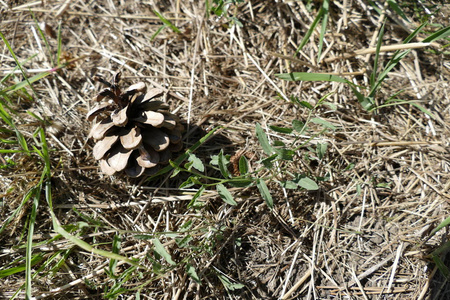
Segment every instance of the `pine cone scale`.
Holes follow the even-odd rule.
[[[128,122],[128,120],[127,111],[129,106],[124,107],[126,108],[119,109],[113,112],[111,115],[112,120],[115,125],[121,127],[125,126]]]
[[[161,151],[166,149],[169,145],[171,141],[170,140],[168,135],[164,132],[153,128],[149,128],[148,130],[144,132],[142,136],[143,138],[143,142],[148,145],[152,147],[155,151]]]
[[[126,174],[130,177],[137,178],[135,177],[139,177],[144,173],[145,169],[145,168],[142,167],[135,162],[133,165],[129,165],[125,170]]]
[[[144,104],[142,103],[147,102],[156,97],[163,95],[164,91],[160,89],[156,88],[152,88],[145,94],[143,99],[141,103],[139,104]],[[160,101],[156,101],[162,104],[165,102]]]
[[[123,146],[119,144],[114,146],[112,150],[110,151],[108,160],[107,161],[110,167],[114,169],[114,170],[118,172],[123,171],[126,167],[128,163],[128,160],[133,151],[131,150],[127,150],[122,147]]]
[[[140,109],[145,110],[143,111],[148,111],[162,109],[168,109],[168,107],[164,102],[156,100],[152,101],[146,101],[141,103],[143,104],[139,104]]]
[[[133,121],[139,122],[144,124],[153,126],[154,127],[161,127],[164,121],[164,115],[161,113],[156,112],[152,111],[143,111],[139,117],[133,118]]]
[[[140,147],[139,150],[140,155],[136,160],[141,167],[146,168],[150,168],[154,167],[160,162],[160,158],[159,153],[150,148],[146,149],[144,147]]]
[[[109,117],[105,119],[98,123],[93,126],[90,132],[89,137],[93,137],[94,139],[99,140],[104,138],[108,131],[114,127],[114,124],[110,118]]]
[[[139,127],[133,127],[131,128],[126,128],[121,131],[120,140],[123,147],[128,150],[133,150],[139,147],[143,139],[143,136],[141,135],[141,131]]]
[[[104,111],[105,111],[112,108],[113,107],[112,104],[108,103],[103,103],[95,105],[93,109],[90,109],[92,110],[88,112],[87,117],[88,121],[93,121],[96,116]]]
[[[127,88],[127,93],[132,93],[134,94],[136,92],[145,92],[147,88],[145,84],[146,83],[141,82],[137,82],[139,83],[134,84]]]
[[[102,159],[100,161],[100,167],[103,173],[107,175],[112,175],[116,173],[116,170],[109,166],[109,165],[106,160]]]
[[[167,114],[164,115],[164,120],[161,126],[166,128],[168,129],[172,129],[176,127],[177,122],[171,115]]]
[[[117,141],[119,137],[117,135],[113,135],[111,136],[107,136],[103,139],[101,140],[94,146],[93,151],[94,158],[98,160],[104,157],[105,155]]]

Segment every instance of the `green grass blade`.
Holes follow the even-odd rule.
[[[102,298],[105,299],[116,299],[120,296],[119,295],[128,291],[130,291],[122,286],[127,283],[129,280],[132,274],[136,271],[136,267],[131,267],[126,270],[120,273],[120,275],[113,281],[111,286],[105,288],[105,291]]]
[[[171,28],[173,31],[177,33],[181,33],[181,31],[167,19],[161,14],[158,11],[154,10],[153,11],[158,18],[167,26]]]
[[[450,273],[449,269],[444,263],[439,256],[443,254],[448,252],[450,249],[450,241],[447,241],[441,246],[439,248],[432,252],[431,256],[433,260],[443,275],[448,279],[450,279]]]
[[[49,210],[52,220],[54,231],[56,232],[68,240],[73,244],[87,251],[107,258],[112,259],[123,261],[133,266],[139,267],[145,269],[145,267],[141,266],[135,261],[128,258],[115,253],[113,253],[95,248],[89,244],[82,240],[72,235],[65,230],[60,224],[54,213],[53,208],[51,192],[51,181],[45,181],[46,200],[49,206]]]
[[[43,130],[42,126],[39,130],[41,149],[41,154],[42,158],[44,161],[44,169],[42,181],[45,179],[50,180],[51,178],[51,169],[50,156],[48,148],[48,145],[46,140],[44,128]]]
[[[33,278],[45,270],[49,268],[50,268],[48,272],[46,272],[46,274],[50,273],[54,275],[60,269],[67,263],[68,258],[72,252],[73,248],[71,248],[64,250],[60,250],[56,252],[47,259],[38,270],[33,277]],[[53,261],[54,262],[56,263],[52,266]]]
[[[152,36],[151,35],[150,41],[153,41],[162,30],[168,26],[164,24],[158,28]]]
[[[26,251],[26,267],[25,271],[26,277],[25,288],[25,292],[27,299],[31,299],[32,295],[31,291],[32,283],[32,275],[31,270],[33,258],[32,254],[33,240],[34,229],[36,218],[37,211],[39,204],[39,200],[41,193],[42,187],[39,185],[33,189],[33,203],[29,221],[27,236]]]
[[[2,106],[2,102],[0,102],[0,116],[6,124],[13,128],[15,128],[15,127],[12,120],[11,115],[5,110],[3,104]]]
[[[411,50],[410,49],[401,52],[397,52],[395,53],[393,58],[389,61],[384,70],[382,71],[377,79],[376,83],[371,87],[371,90],[368,97],[373,98],[376,93],[377,90],[388,74],[406,55],[408,55]]]
[[[326,81],[335,82],[348,83],[354,85],[351,82],[339,76],[325,73],[315,73],[297,72],[293,72],[291,73],[287,73],[275,74],[275,76],[281,79],[289,81]]]
[[[425,22],[418,27],[404,40],[402,44],[407,44],[417,36],[428,23],[426,22]],[[422,41],[422,42],[426,43],[423,41]]]
[[[28,82],[28,86],[32,87],[31,86],[30,82],[29,82],[24,70],[22,67],[22,66],[18,60],[18,59],[10,45],[8,41],[2,33],[0,30],[0,36],[4,42],[5,44],[5,45],[15,61],[17,66],[20,70],[26,82]]]
[[[14,69],[10,72],[5,75],[0,81],[0,85],[7,81],[10,77],[12,77],[19,68],[19,66],[21,66],[30,61],[39,54],[36,54],[38,53],[32,55],[22,63],[18,65],[16,65]]]
[[[417,103],[409,101],[406,101],[403,103],[408,104],[409,104],[415,107],[421,111],[426,114],[433,119],[436,119],[436,117],[428,110],[424,107],[420,105]]]
[[[297,48],[297,49],[294,55],[292,56],[296,57],[309,40],[318,23],[321,19],[323,15],[324,12],[322,8],[319,11],[319,12],[308,30]]]
[[[447,253],[450,249],[450,241],[447,241],[437,249],[433,251],[432,255],[437,256],[441,255],[442,254]]]
[[[432,258],[433,260],[436,265],[440,271],[443,276],[448,280],[450,280],[450,273],[449,269],[446,265],[441,259],[440,257],[434,254],[433,253]]]
[[[31,88],[31,84],[43,78],[44,78],[54,72],[52,70],[46,71],[43,72],[35,75],[29,78],[28,79],[25,75],[26,80],[23,81],[16,84],[14,84],[10,86],[4,90],[3,91],[13,92],[21,89],[27,86],[30,86]]]
[[[210,16],[211,8],[210,2],[209,0],[205,0],[205,16],[207,20]]]
[[[357,88],[351,85],[350,87],[356,96],[361,106],[367,111],[369,111],[373,109],[374,107],[374,103],[372,99],[372,98],[365,97],[364,95],[359,92]]]
[[[51,55],[52,53],[48,41],[37,20],[33,11],[31,11],[32,16],[40,36],[44,42],[45,46],[49,56],[51,65],[53,66],[54,65],[54,61],[52,55]]]
[[[450,224],[450,217],[447,217],[444,221],[439,224],[430,234],[428,238],[430,238],[437,232],[443,228],[449,226]]]
[[[445,28],[444,28],[432,34],[423,40],[422,42],[426,43],[428,42],[432,42],[439,39],[443,39],[449,36],[450,36],[450,26]]]
[[[4,278],[18,273],[23,272],[27,269],[27,267],[26,263],[24,264],[22,264],[16,267],[7,268],[7,269],[0,270],[0,278]],[[30,263],[31,267],[32,267],[41,262],[44,258],[43,254],[39,253],[41,254],[34,255],[32,258]]]
[[[433,119],[436,119],[436,117],[428,110],[424,107],[417,103],[413,101],[404,100],[400,99],[391,99],[390,101],[385,104],[378,106],[378,108],[393,106],[401,105],[408,104],[406,105],[411,105],[415,107],[421,111],[426,114]]]
[[[30,215],[29,224],[27,235],[26,251],[25,288],[25,294],[27,299],[31,299],[32,295],[31,291],[32,283],[32,278],[31,269],[33,257],[32,255],[33,239],[34,228],[36,219],[37,210],[39,205],[39,201],[41,194],[43,184],[46,184],[46,194],[50,193],[47,186],[50,181],[50,163],[48,149],[45,137],[45,133],[43,128],[40,128],[37,133],[39,134],[42,151],[35,150],[43,159],[45,163],[42,175],[40,180],[38,184],[32,189],[31,196],[33,200],[32,210]]]
[[[61,63],[62,45],[62,34],[61,36],[62,28],[62,21],[60,20],[58,25],[57,40],[57,65],[60,65]]]
[[[0,235],[4,231],[9,224],[17,215],[23,208],[24,206],[30,199],[34,194],[33,190],[31,189],[24,195],[22,200],[20,204],[9,217],[5,220],[0,228]]]
[[[328,19],[329,13],[328,15],[329,5],[329,0],[324,0],[322,6],[321,10],[323,11],[322,14],[323,15],[321,29],[319,38],[319,42],[317,59],[317,63],[321,62],[320,61],[321,56],[323,48],[323,43],[326,31],[326,30]]]
[[[356,96],[359,102],[365,110],[369,110],[373,108],[373,102],[370,98],[366,97],[360,93],[357,89],[357,85],[354,84],[348,80],[339,76],[323,73],[316,73],[296,72],[291,73],[287,73],[275,74],[275,76],[281,79],[291,81],[331,81],[336,82],[345,83],[349,84],[352,90]]]
[[[410,22],[395,0],[387,0],[388,5],[400,16],[405,20],[405,21]]]
[[[378,6],[377,4],[370,0],[368,0],[368,2],[379,15],[381,15],[383,12]]]
[[[14,134],[14,131],[1,126],[0,127],[0,132],[10,135]],[[17,141],[14,142],[17,144]],[[6,140],[5,138],[4,140]]]
[[[47,145],[45,141],[45,135],[43,129],[41,129],[41,137],[43,145],[41,154],[44,158],[45,164],[45,172],[42,174],[46,176],[48,180],[44,181],[45,187],[45,192],[46,200],[48,204],[51,217],[53,225],[54,231],[62,236],[68,240],[73,244],[89,252],[111,259],[123,261],[133,266],[141,268],[146,269],[145,267],[141,266],[135,261],[121,255],[114,253],[102,250],[95,248],[86,242],[72,235],[63,228],[60,224],[53,210],[52,196],[51,189],[50,173],[51,169],[50,162]]]
[[[370,77],[370,86],[373,86],[375,83],[377,75],[378,66],[378,62],[379,58],[380,50],[382,43],[384,32],[385,23],[384,22],[380,29],[379,36],[378,34],[378,39],[376,49],[374,61],[374,64],[372,73]]]
[[[244,288],[245,286],[245,285],[238,283],[234,283],[226,276],[221,274],[217,274],[218,279],[219,278],[226,290],[233,291]]]
[[[13,129],[16,135],[17,140],[24,152],[29,153],[29,150],[28,145],[25,138],[16,126],[11,116],[4,108],[4,107],[0,101],[0,118],[8,125]]]
[[[51,74],[79,60],[80,60],[90,56],[88,55],[82,55],[82,56],[72,59],[66,62],[48,70],[35,75],[29,78],[28,78],[24,75],[25,80],[16,84],[14,84],[1,91],[3,92],[14,92],[24,88],[28,86],[32,88],[31,84],[41,79],[46,77]],[[21,67],[19,68],[22,70],[22,74],[24,72],[22,68]],[[18,63],[17,60],[16,63]],[[0,34],[1,36],[1,31]]]
[[[73,244],[87,251],[107,258],[112,259],[123,261],[133,266],[139,267],[145,269],[145,267],[141,266],[135,261],[121,255],[106,251],[95,248],[86,242],[68,233],[59,223],[53,211],[50,212],[52,218],[54,230]]]
[[[371,85],[371,90],[370,90],[368,98],[373,98],[376,92],[383,81],[390,71],[407,55],[408,55],[411,50],[412,49],[407,49],[409,50],[400,51],[396,51],[393,55],[393,56],[387,64],[383,71],[380,73],[375,83]],[[423,24],[420,26],[404,40],[403,44],[407,44],[410,41],[418,34],[425,25],[426,24]]]

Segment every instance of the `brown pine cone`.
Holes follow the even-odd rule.
[[[138,177],[144,174],[151,175],[157,172],[161,164],[167,164],[173,152],[180,151],[183,146],[181,139],[184,128],[177,117],[169,112],[167,103],[153,99],[164,94],[161,89],[154,88],[147,91],[146,85],[142,82],[132,85],[123,93],[118,86],[121,75],[120,71],[114,77],[113,83],[109,83],[101,78],[95,79],[109,86],[94,97],[98,103],[87,115],[87,120],[95,121],[89,135],[96,141],[93,151],[94,159],[99,160],[102,172],[109,175],[124,171],[129,177]],[[105,98],[110,101],[101,102]]]

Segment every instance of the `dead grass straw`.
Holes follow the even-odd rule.
[[[411,105],[393,105],[369,114],[360,106],[348,86],[334,82],[290,82],[277,79],[274,74],[294,71],[343,74],[356,84],[367,85],[374,53],[371,39],[380,27],[383,18],[364,1],[331,2],[322,60],[317,61],[319,31],[314,31],[310,40],[296,58],[292,57],[320,7],[320,2],[284,1],[251,1],[229,6],[226,15],[219,17],[206,10],[205,1],[125,1],[39,1],[3,4],[0,28],[28,72],[53,69],[49,56],[56,57],[57,41],[48,35],[49,53],[36,32],[32,15],[55,30],[61,25],[62,62],[75,61],[32,85],[36,95],[28,88],[10,96],[18,127],[31,142],[34,130],[40,125],[25,112],[32,111],[45,119],[51,153],[53,202],[55,214],[71,234],[100,249],[112,252],[114,236],[121,236],[120,255],[140,259],[148,270],[133,270],[121,260],[115,266],[116,274],[108,274],[110,259],[80,249],[63,238],[55,238],[45,201],[41,201],[37,217],[33,253],[42,255],[43,261],[32,266],[41,273],[32,280],[35,299],[106,298],[112,287],[123,281],[123,296],[150,299],[345,299],[447,299],[450,289],[426,256],[448,238],[444,231],[423,244],[427,234],[449,215],[450,185],[449,123],[450,111],[448,54],[417,40],[413,51],[389,75],[376,96],[381,103],[398,92],[404,100],[418,102],[432,113],[433,119]],[[330,146],[323,160],[307,159],[307,155],[316,155],[304,147],[299,150],[292,164],[278,166],[290,172],[303,170],[319,177],[328,177],[316,192],[283,189],[274,182],[268,184],[275,204],[273,212],[268,208],[255,188],[230,189],[239,205],[232,207],[222,202],[214,191],[205,192],[199,200],[201,209],[186,209],[197,189],[182,191],[177,188],[186,178],[185,173],[174,178],[164,177],[151,183],[101,175],[92,155],[92,142],[86,140],[89,125],[84,116],[94,103],[90,99],[102,88],[92,78],[99,73],[107,79],[120,70],[126,83],[141,81],[166,91],[168,104],[191,126],[185,143],[190,146],[213,127],[224,127],[195,154],[206,163],[222,149],[228,154],[242,153],[255,169],[264,156],[255,134],[255,122],[263,125],[271,141],[292,142],[292,137],[272,132],[268,125],[290,126],[293,119],[305,121],[308,110],[292,104],[291,95],[314,106],[325,94],[336,109],[321,105],[313,115],[338,127],[311,140],[309,147],[326,142]],[[17,153],[0,156],[3,167],[0,171],[1,220],[6,220],[19,205],[25,192],[39,179],[40,171],[37,157]],[[21,264],[26,226],[31,206],[26,204],[0,236],[0,271]],[[406,28],[389,14],[384,14],[386,28],[380,60],[385,62],[409,33],[405,29],[417,27],[421,21],[410,5],[403,8],[411,21]],[[24,272],[19,272],[0,280],[1,297],[10,298],[24,283]],[[426,1],[427,8],[416,6],[423,12],[441,7],[431,18],[433,24],[448,26],[449,9],[435,1]],[[6,49],[2,46],[0,74],[14,74],[15,63]],[[174,267],[158,257],[152,242],[156,237],[177,263]],[[176,33],[162,23],[152,10],[156,10],[181,31]],[[321,130],[319,125],[310,124],[310,131],[301,137],[304,141]],[[22,79],[19,73],[2,82],[2,89]],[[201,277],[201,285],[185,271],[190,265]],[[173,237],[185,237],[187,231],[191,237],[186,247]],[[217,170],[207,169],[206,175],[218,175]],[[0,131],[0,138],[9,139],[8,132]],[[13,149],[14,145],[2,144],[2,149]]]

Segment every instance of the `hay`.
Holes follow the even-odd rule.
[[[100,249],[110,251],[114,235],[121,235],[120,255],[141,259],[150,270],[155,267],[152,238],[157,237],[176,262],[188,261],[203,281],[201,285],[187,275],[184,263],[160,273],[147,270],[125,282],[123,297],[133,297],[139,284],[145,284],[139,295],[146,299],[276,299],[343,299],[350,296],[356,299],[429,299],[447,299],[450,288],[426,255],[446,241],[446,232],[441,232],[428,241],[427,234],[449,215],[450,185],[449,125],[450,110],[448,55],[440,53],[442,45],[439,40],[425,49],[414,50],[388,76],[376,97],[379,105],[401,90],[402,99],[415,101],[430,111],[435,120],[411,105],[388,106],[370,114],[363,109],[348,86],[334,82],[293,82],[277,79],[274,74],[294,71],[340,74],[360,85],[367,85],[374,56],[363,51],[374,46],[384,17],[387,23],[382,45],[398,44],[420,24],[410,7],[403,7],[413,22],[407,23],[391,12],[381,17],[363,1],[332,2],[321,62],[317,63],[319,30],[315,32],[297,57],[293,55],[317,13],[319,2],[308,7],[301,1],[252,1],[230,6],[226,16],[219,17],[206,11],[205,1],[93,1],[42,1],[22,2],[3,7],[0,29],[22,63],[36,53],[35,57],[24,64],[28,77],[55,67],[57,41],[47,29],[48,49],[39,36],[33,16],[57,32],[59,24],[62,31],[62,63],[74,60],[71,64],[33,84],[33,101],[18,93],[14,96],[17,124],[29,140],[39,124],[25,112],[30,110],[45,118],[52,165],[52,192],[56,216],[65,226],[84,222],[91,224],[72,233]],[[321,105],[313,115],[339,128],[312,138],[310,145],[328,142],[328,151],[322,160],[306,160],[307,147],[301,147],[288,171],[302,170],[318,177],[329,177],[316,192],[283,189],[273,182],[268,184],[276,206],[270,211],[255,188],[229,188],[239,205],[232,207],[222,202],[214,190],[205,192],[199,199],[201,209],[186,209],[196,189],[179,191],[178,187],[188,176],[183,174],[173,178],[166,176],[150,182],[103,176],[92,156],[92,142],[87,140],[90,125],[85,116],[94,103],[92,99],[102,87],[93,80],[95,74],[108,79],[120,70],[127,85],[143,80],[147,85],[165,90],[170,108],[190,125],[184,142],[189,147],[215,126],[224,126],[195,154],[206,163],[223,148],[226,154],[245,155],[254,169],[264,156],[255,134],[255,123],[260,122],[271,140],[292,141],[292,137],[270,131],[269,125],[290,126],[293,119],[305,121],[309,110],[293,105],[289,100],[292,95],[313,105],[330,92],[328,99],[337,109]],[[33,294],[38,298],[100,298],[114,281],[106,272],[109,259],[82,250],[62,238],[38,245],[32,250],[47,258],[56,253],[64,258],[64,264],[47,275],[33,279]],[[40,179],[39,159],[17,153],[9,156],[16,164],[0,170],[1,219],[5,220],[19,205],[24,194]],[[1,267],[25,255],[17,246],[24,244],[25,223],[32,204],[26,204],[0,237]],[[54,234],[47,207],[42,199],[37,218],[34,242],[48,241]],[[10,297],[25,282],[23,271],[0,280],[1,296]],[[7,49],[2,47],[0,72],[3,76],[14,71],[15,63]],[[434,23],[448,26],[449,7],[444,7],[432,18]],[[187,227],[191,237],[190,246],[183,247],[169,233],[177,232],[182,237]],[[156,34],[163,24],[152,10],[157,10],[179,30],[178,34],[167,26]],[[310,131],[301,138],[306,140],[322,129],[319,125],[310,123]],[[226,291],[222,278],[244,286]],[[116,274],[123,274],[130,266],[119,260]],[[2,83],[6,87],[23,78],[18,74]],[[387,61],[393,53],[383,51],[380,60]],[[220,176],[216,169],[207,168],[206,175]],[[438,4],[428,0],[429,9]],[[158,261],[165,269],[168,263]]]

